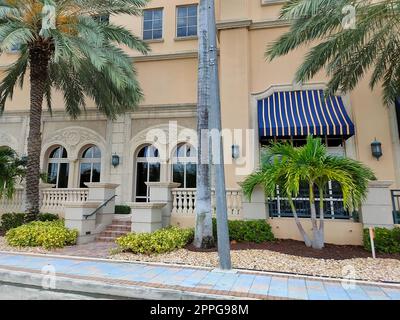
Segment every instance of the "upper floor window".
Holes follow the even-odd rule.
[[[93,16],[93,19],[98,22],[108,24],[109,22],[110,16],[108,15],[97,15]]]
[[[157,9],[150,9],[144,10],[143,35],[143,40],[153,40],[162,39],[163,14],[163,10],[164,9],[161,8]]]
[[[197,30],[198,12],[198,6],[196,3],[195,5],[181,6],[177,7],[177,37],[184,37],[197,36],[198,32]]]

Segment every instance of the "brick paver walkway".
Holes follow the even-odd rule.
[[[43,267],[47,265],[52,265],[60,276],[69,278],[102,281],[106,283],[116,283],[126,285],[127,287],[140,285],[145,287],[166,288],[221,295],[263,299],[298,299],[319,300],[323,299],[356,300],[365,299],[363,300],[391,299],[400,300],[400,286],[361,282],[357,282],[351,287],[342,286],[342,282],[319,278],[287,276],[270,273],[254,273],[239,271],[235,273],[227,272],[220,272],[205,268],[161,265],[145,263],[128,263],[72,257],[53,257],[47,256],[11,253],[0,253],[0,269],[40,273]]]

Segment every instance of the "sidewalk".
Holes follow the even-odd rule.
[[[221,272],[207,268],[200,268],[159,264],[118,262],[101,259],[25,254],[5,252],[0,252],[0,281],[40,287],[43,279],[42,268],[49,265],[53,267],[56,273],[56,289],[64,291],[108,295],[121,298],[152,299],[288,299],[323,300],[375,300],[379,299],[392,300],[400,300],[400,285],[362,282],[358,281],[350,288],[343,287],[340,281],[313,277],[289,276],[280,274],[242,271],[234,272]]]

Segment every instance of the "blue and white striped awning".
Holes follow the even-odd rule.
[[[258,110],[259,130],[260,138],[271,137],[305,136],[309,135],[320,136],[326,135],[331,136],[340,136],[349,137],[354,135],[354,125],[347,113],[341,96],[330,96],[325,99],[323,90],[302,90],[300,91],[287,91],[277,92],[266,98],[258,101]]]

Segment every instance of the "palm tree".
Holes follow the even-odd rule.
[[[25,161],[18,158],[15,152],[9,147],[1,146],[0,149],[0,199],[3,197],[12,198],[14,194],[16,182],[19,180],[21,181],[25,175]]]
[[[194,244],[197,248],[209,248],[214,246],[214,242],[212,226],[211,192],[210,181],[209,150],[209,145],[208,136],[204,137],[203,133],[208,132],[209,124],[208,118],[209,114],[210,93],[209,90],[210,75],[208,45],[208,7],[207,0],[200,0],[199,9],[199,47],[198,86],[197,128],[198,138],[198,151],[196,195],[196,222]]]
[[[47,106],[51,112],[51,95],[52,89],[63,93],[66,113],[76,119],[86,107],[85,98],[93,99],[99,111],[112,120],[117,115],[134,109],[142,98],[142,92],[137,81],[131,59],[120,46],[125,46],[143,53],[148,53],[148,47],[128,30],[112,23],[105,23],[95,17],[117,14],[140,15],[143,7],[147,4],[147,0],[5,0],[0,3],[0,51],[3,52],[20,45],[20,54],[17,60],[7,71],[0,85],[0,112],[4,111],[6,100],[13,97],[14,89],[17,85],[23,86],[25,74],[29,71],[30,79],[30,115],[28,145],[28,157],[26,183],[27,187],[27,202],[28,220],[34,220],[39,210],[39,191],[41,136],[41,120],[43,100],[47,100]]]
[[[256,185],[263,185],[266,195],[270,198],[275,197],[278,190],[281,197],[287,198],[300,233],[306,245],[317,249],[324,248],[324,197],[329,181],[335,181],[339,184],[343,194],[343,203],[345,208],[351,211],[359,208],[368,191],[368,182],[375,179],[373,172],[363,164],[355,160],[335,155],[329,155],[325,146],[321,143],[321,139],[308,136],[306,145],[297,148],[288,143],[277,143],[266,149],[263,159],[261,169],[247,177],[243,185],[243,192],[250,198]],[[307,186],[311,213],[312,235],[311,240],[303,228],[295,206],[294,199],[299,196],[300,186],[305,184]],[[317,217],[315,190],[318,190],[319,204],[319,224]]]
[[[361,1],[347,0],[291,0],[284,5],[281,11],[281,19],[290,20],[291,24],[290,30],[269,46],[266,55],[271,59],[285,55],[297,48],[316,43],[309,51],[296,74],[296,82],[303,82],[313,78],[320,70],[325,69],[331,80],[328,85],[328,93],[333,94],[339,89],[344,92],[352,91],[367,72],[371,74],[370,83],[371,90],[378,84],[383,86],[383,101],[390,106],[400,95],[400,76],[399,25],[400,13],[399,8],[400,0]]]

